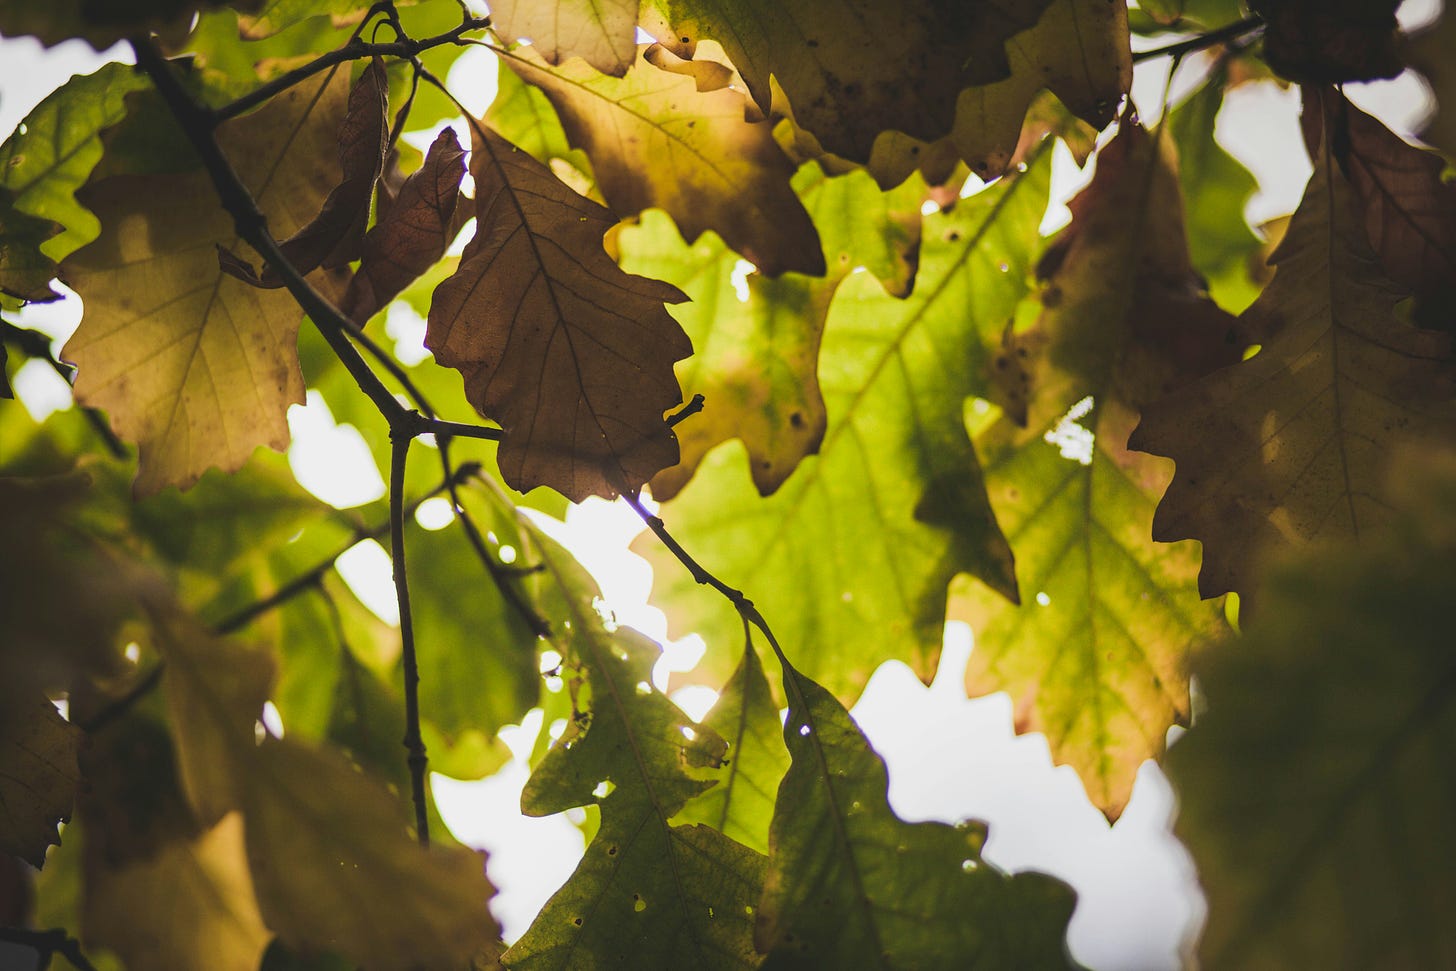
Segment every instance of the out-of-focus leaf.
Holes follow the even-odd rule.
[[[1444,917],[1456,903],[1456,833],[1448,823],[1456,812],[1452,741],[1456,736],[1456,655],[1451,650],[1449,606],[1456,594],[1456,467],[1450,452],[1438,451],[1396,463],[1393,529],[1378,539],[1301,552],[1271,573],[1243,639],[1208,653],[1197,668],[1209,709],[1168,755],[1168,772],[1179,793],[1177,832],[1193,854],[1210,909],[1199,953],[1207,968],[1436,968],[1456,963],[1456,927]]]
[[[510,41],[528,39],[550,64],[558,65],[572,56],[578,56],[598,72],[619,77],[626,74],[636,59],[637,0],[563,0],[549,5],[529,0],[498,0],[491,10],[492,25],[500,35]]]
[[[43,694],[15,703],[7,695],[6,702],[0,709],[0,854],[18,856],[38,868],[44,867],[47,846],[60,843],[57,823],[70,820],[79,775],[77,756],[83,733],[60,716],[55,707]]]
[[[752,96],[765,113],[771,111],[770,74],[783,87],[799,124],[816,136],[826,149],[853,161],[867,160],[877,134],[891,128],[928,141],[940,138],[952,128],[956,96],[964,87],[1001,80],[1009,75],[1007,40],[1035,24],[1049,0],[1021,0],[992,4],[955,4],[924,0],[892,6],[865,0],[815,0],[790,6],[771,0],[726,4],[704,0],[656,0],[662,17],[644,18],[644,25],[675,53],[689,59],[698,40],[717,40],[744,78]]]
[[[73,38],[82,38],[99,52],[130,36],[144,36],[153,31],[169,36],[185,35],[190,19],[198,10],[217,5],[220,0],[135,0],[101,3],[84,0],[57,0],[39,4],[32,0],[0,0],[0,33],[8,37],[32,35],[48,47]],[[249,0],[239,0],[236,6],[247,7]]]
[[[129,65],[110,63],[89,75],[75,77],[50,95],[25,117],[23,128],[10,136],[0,148],[0,199],[8,195],[13,211],[64,226],[66,231],[45,245],[45,253],[58,260],[98,235],[100,227],[94,215],[76,203],[74,193],[86,180],[102,155],[101,131],[126,115],[126,94],[146,87],[146,78]]]
[[[1223,149],[1214,138],[1215,121],[1223,103],[1227,74],[1221,70],[1212,75],[1198,91],[1170,114],[1169,133],[1177,148],[1179,185],[1187,221],[1187,246],[1193,267],[1207,279],[1210,292],[1229,312],[1241,312],[1257,296],[1258,288],[1249,278],[1249,264],[1263,245],[1244,217],[1244,207],[1258,187],[1253,175]]]
[[[1126,20],[1127,5],[1096,0],[1054,0],[1034,27],[1010,39],[1006,46],[1011,76],[961,91],[955,103],[955,123],[948,136],[937,141],[917,139],[898,132],[886,133],[876,143],[867,167],[881,185],[895,185],[919,167],[933,185],[945,181],[957,159],[965,160],[979,176],[989,179],[1004,172],[1024,154],[1027,134],[1038,139],[1047,126],[1039,123],[1028,132],[1023,126],[1040,90],[1048,89],[1071,114],[1100,130],[1112,120],[1131,83],[1132,65]]]
[[[1264,19],[1263,55],[1268,64],[1285,79],[1307,83],[1362,81],[1396,77],[1405,67],[1399,53],[1396,10],[1401,0],[1247,0],[1250,11]]]
[[[789,756],[782,739],[779,712],[753,644],[746,642],[742,661],[702,724],[722,737],[728,745],[723,778],[715,786],[689,801],[675,819],[679,823],[702,823],[763,854],[769,851],[769,832],[777,789],[789,765]]]
[[[985,393],[990,353],[1025,294],[1049,184],[1049,152],[1032,169],[925,219],[916,289],[904,300],[889,296],[869,274],[852,274],[838,289],[824,333],[819,376],[828,410],[828,428],[818,454],[805,459],[775,494],[761,499],[747,475],[739,446],[722,445],[706,457],[690,485],[662,511],[675,536],[727,583],[748,591],[808,672],[842,699],[853,700],[881,662],[902,659],[928,684],[936,669],[943,636],[947,585],[957,573],[970,572],[1010,597],[1015,595],[1011,553],[990,509],[962,412],[966,397]],[[695,673],[717,684],[726,680],[736,659],[726,646],[741,643],[741,626],[733,607],[698,585],[648,536],[634,546],[654,564],[654,603],[666,611],[673,636],[698,631],[710,649]]]
[[[1191,648],[1222,627],[1222,604],[1201,602],[1196,585],[1199,560],[1195,546],[1159,547],[1149,537],[1154,508],[1172,474],[1167,462],[1126,450],[1126,443],[1141,408],[1170,389],[1239,359],[1240,345],[1226,341],[1235,320],[1210,303],[1189,263],[1174,162],[1162,144],[1128,119],[1115,139],[1101,150],[1094,182],[1072,202],[1073,222],[1042,261],[1052,271],[1043,288],[1041,318],[996,358],[996,367],[1024,366],[1031,382],[1023,423],[1006,414],[976,438],[992,505],[1016,555],[1020,605],[983,586],[966,586],[952,604],[952,613],[972,623],[977,642],[965,677],[968,695],[1005,691],[1014,699],[1017,731],[1045,733],[1054,760],[1077,768],[1092,803],[1114,820],[1126,804],[1141,762],[1161,756],[1168,726],[1186,723],[1191,710],[1185,662]]]
[[[483,948],[498,954],[499,929],[487,908],[494,891],[486,877],[484,855],[456,847],[422,847],[405,831],[396,797],[331,752],[304,747],[290,739],[268,740],[256,748],[244,805],[248,834],[248,856],[264,920],[287,946],[301,950],[329,949],[372,971],[463,967]]]
[[[730,88],[701,92],[691,78],[662,70],[655,64],[675,56],[660,47],[647,47],[622,79],[600,74],[582,62],[569,62],[551,70],[522,56],[508,61],[523,78],[543,91],[556,108],[569,140],[590,155],[598,184],[612,210],[626,216],[654,206],[668,210],[689,243],[710,228],[771,277],[789,270],[821,276],[825,268],[814,224],[789,185],[794,169],[775,142],[770,122],[745,120],[746,97]]]
[[[549,539],[538,534],[529,555],[545,567],[538,576],[542,611],[561,636],[558,642],[566,664],[585,680],[589,698],[573,733],[559,740],[534,771],[522,794],[522,811],[540,816],[587,804],[599,804],[601,825],[574,874],[546,905],[525,935],[506,953],[505,964],[512,969],[611,967],[742,969],[756,967],[750,911],[759,898],[764,857],[704,825],[672,826],[668,820],[723,773],[724,740],[708,727],[693,722],[651,685],[651,671],[660,649],[630,627],[608,631],[596,607],[597,587],[579,564]]]
[[[1356,210],[1363,218],[1366,235],[1385,275],[1417,296],[1425,313],[1452,321],[1456,308],[1456,185],[1441,178],[1447,163],[1437,154],[1410,145],[1335,91],[1305,88],[1304,135],[1312,157],[1317,157],[1328,122],[1333,156],[1354,192]]]
[[[562,159],[587,175],[591,175],[591,162],[584,151],[572,147],[553,106],[541,89],[525,82],[511,66],[511,60],[502,58],[498,74],[498,93],[485,115],[487,125],[511,143],[540,161],[548,164],[553,159]]]
[[[624,228],[617,239],[623,269],[680,286],[691,300],[672,310],[694,343],[695,354],[677,367],[685,393],[705,395],[704,412],[675,427],[683,461],[653,478],[652,493],[660,500],[672,499],[688,481],[706,453],[723,441],[740,437],[747,447],[754,484],[764,495],[776,491],[804,456],[816,450],[824,435],[826,415],[817,375],[820,338],[831,301],[841,281],[857,266],[867,265],[892,293],[904,294],[911,287],[917,262],[923,182],[914,179],[890,193],[881,193],[863,172],[827,179],[817,165],[809,164],[794,179],[801,198],[820,226],[828,272],[824,279],[787,274],[775,280],[751,271],[729,247],[709,236],[688,247],[662,216],[646,212],[639,226]]]
[[[1200,591],[1207,597],[1231,590],[1249,594],[1259,562],[1271,553],[1315,542],[1377,533],[1390,514],[1378,495],[1390,452],[1400,440],[1419,436],[1451,414],[1450,337],[1417,329],[1399,319],[1395,306],[1407,295],[1384,275],[1367,240],[1363,217],[1356,212],[1350,187],[1327,151],[1317,162],[1305,195],[1272,262],[1278,267],[1273,280],[1239,321],[1263,348],[1254,358],[1221,370],[1179,390],[1145,410],[1130,447],[1175,459],[1178,469],[1153,519],[1153,537],[1161,542],[1195,538],[1204,544]]]
[[[46,302],[58,299],[61,295],[49,285],[59,272],[57,264],[42,253],[41,246],[65,230],[60,224],[27,215],[14,209],[8,192],[0,190],[0,293],[24,301]]]
[[[455,235],[460,183],[465,171],[464,153],[451,127],[441,131],[427,154],[423,167],[406,179],[386,213],[365,237],[359,267],[351,279],[340,309],[361,326],[440,259]]]
[[[1449,54],[1456,46],[1456,10],[1445,8],[1436,24],[1412,38],[1408,46],[1409,63],[1424,76],[1433,89],[1436,102],[1435,109],[1421,134],[1423,140],[1450,156],[1456,156],[1456,69]]]
[[[263,955],[262,962],[257,971],[357,971],[355,965],[333,952],[317,953],[306,953],[292,951],[275,938]]]
[[[755,944],[769,955],[765,968],[1074,968],[1066,952],[1065,935],[1076,897],[1062,882],[1038,873],[1008,876],[980,857],[986,834],[984,824],[904,823],[889,808],[887,769],[845,709],[829,692],[784,662],[783,669],[789,712],[782,731],[792,762],[778,792],[771,831],[769,868],[755,926]]]
[[[426,342],[440,363],[464,374],[466,396],[483,415],[500,422],[503,433],[498,455],[505,482],[521,492],[546,484],[576,502],[591,494],[609,497],[636,487],[678,460],[677,444],[663,415],[682,399],[671,365],[691,352],[690,342],[662,304],[684,299],[675,287],[622,273],[601,246],[602,235],[615,221],[607,210],[564,187],[543,165],[475,122],[471,163],[480,230],[466,247],[457,273],[435,290]]]
[[[327,15],[335,27],[356,24],[371,8],[371,4],[362,0],[263,0],[251,4],[252,11],[238,18],[240,33],[245,40],[254,41],[270,36],[311,17]]]
[[[386,76],[382,60],[374,58],[351,89],[346,114],[338,135],[337,155],[343,178],[332,188],[316,216],[279,244],[283,255],[298,272],[306,274],[321,266],[334,270],[358,258],[369,216],[374,187],[382,171],[389,131]],[[235,269],[237,264],[223,261],[222,268],[246,281],[267,288],[281,288],[285,282],[269,265],[258,275],[248,266],[245,276]]]
[[[102,221],[102,237],[65,260],[61,274],[85,301],[86,315],[62,355],[79,367],[74,391],[79,403],[106,409],[119,436],[139,444],[140,463],[134,491],[145,496],[169,485],[190,486],[210,466],[235,471],[260,444],[280,448],[288,441],[286,406],[304,400],[296,348],[300,314],[289,293],[257,290],[220,272],[216,247],[236,247],[232,218],[221,207],[205,173],[182,176],[118,176],[90,186],[80,194]],[[348,73],[340,69],[288,90],[259,111],[221,127],[217,138],[280,237],[298,227],[304,214],[316,212],[335,179],[328,163],[348,95]]]

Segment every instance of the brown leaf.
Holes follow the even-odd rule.
[[[1410,145],[1337,92],[1305,87],[1302,121],[1305,139],[1312,158],[1317,157],[1326,119],[1330,125],[1333,156],[1353,189],[1358,210],[1363,213],[1366,234],[1387,277],[1416,294],[1427,309],[1450,314],[1456,302],[1456,185],[1441,178],[1446,163],[1438,154]]]
[[[1401,0],[1249,0],[1249,10],[1265,19],[1264,58],[1277,73],[1290,80],[1305,83],[1361,81],[1395,77],[1405,68],[1397,48],[1398,30],[1395,12]]]
[[[1411,66],[1422,73],[1431,87],[1437,102],[1435,110],[1421,133],[1421,139],[1449,155],[1456,155],[1456,62],[1451,56],[1451,51],[1456,48],[1456,10],[1447,4],[1436,24],[1411,37],[1406,50]]]
[[[481,124],[475,122],[471,171],[475,182],[478,231],[464,251],[458,271],[435,290],[425,341],[440,363],[462,371],[467,398],[486,417],[498,420],[504,432],[498,456],[504,481],[521,492],[546,484],[576,502],[591,494],[610,498],[678,462],[678,445],[663,416],[682,399],[672,364],[692,353],[690,342],[662,304],[686,299],[675,287],[623,273],[602,249],[602,235],[616,222],[609,211],[567,189],[541,164]]]
[[[663,69],[660,65],[684,66],[672,54],[656,45],[644,48],[630,71],[620,79],[601,75],[577,60],[551,70],[519,57],[508,62],[517,73],[544,92],[558,112],[570,142],[588,152],[605,201],[617,214],[630,215],[655,206],[668,211],[689,243],[710,228],[770,277],[790,270],[820,277],[826,271],[816,227],[789,185],[795,169],[774,140],[771,123],[745,121],[746,97],[733,89],[702,90],[693,76]]]
[[[371,195],[382,171],[388,138],[387,76],[381,60],[374,57],[350,92],[346,116],[338,134],[338,155],[342,176],[312,220],[280,244],[283,255],[299,273],[306,275],[321,265],[331,270],[341,267],[358,257],[369,215]],[[252,267],[237,257],[219,259],[223,271],[262,288],[283,288],[284,282],[271,266],[264,266],[260,275],[253,273]]]
[[[1256,570],[1271,553],[1341,537],[1356,538],[1378,531],[1389,516],[1379,491],[1393,448],[1450,422],[1453,381],[1449,337],[1403,323],[1395,309],[1407,293],[1386,278],[1366,238],[1363,214],[1357,211],[1352,190],[1327,152],[1322,153],[1301,203],[1273,260],[1275,277],[1239,322],[1262,341],[1262,350],[1248,361],[1219,370],[1147,408],[1129,446],[1175,459],[1177,472],[1153,519],[1153,537],[1163,543],[1189,537],[1203,542],[1202,595],[1251,591]]]
[[[84,734],[61,717],[52,703],[43,695],[35,695],[20,703],[7,703],[0,711],[0,855],[16,855],[38,868],[44,867],[47,846],[61,843],[57,824],[70,818],[80,776],[76,758]]]
[[[383,215],[365,238],[358,270],[351,279],[340,308],[361,326],[442,257],[458,229],[456,217],[460,183],[465,172],[464,153],[452,128],[445,127],[430,148],[422,168],[407,178]]]

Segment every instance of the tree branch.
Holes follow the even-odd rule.
[[[404,508],[400,498],[403,492],[408,453],[413,436],[391,432],[390,514],[393,575],[400,620],[405,701],[406,727],[403,743],[406,748],[418,838],[421,845],[428,846],[429,836],[425,781],[428,760],[421,734],[418,695],[419,678],[406,567],[404,536]]]
[[[1188,54],[1239,38],[1263,27],[1264,23],[1263,19],[1255,14],[1244,19],[1217,29],[1165,47],[1134,53],[1132,59],[1135,64],[1161,57],[1180,58]]]

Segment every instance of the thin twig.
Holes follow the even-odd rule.
[[[45,930],[41,931],[10,927],[0,927],[0,940],[33,948],[40,953],[40,968],[47,969],[54,954],[60,954],[78,971],[96,971],[95,967],[85,956],[81,950],[80,942],[62,929]]]
[[[675,413],[666,419],[666,424],[671,428],[685,419],[702,411],[705,402],[704,395],[700,394],[694,394],[691,400]]]
[[[421,734],[418,698],[419,673],[415,645],[406,566],[404,536],[404,508],[400,497],[403,493],[409,447],[413,440],[413,436],[391,433],[390,511],[393,576],[400,619],[405,701],[406,727],[403,743],[407,751],[418,839],[421,845],[428,845],[429,837],[425,782],[428,760]]]
[[[1138,63],[1164,56],[1179,58],[1188,54],[1240,38],[1264,26],[1264,20],[1255,14],[1244,19],[1214,30],[1165,47],[1133,53],[1132,59],[1134,63]]]
[[[230,103],[207,113],[209,123],[213,125],[252,109],[291,87],[324,70],[346,62],[377,56],[390,56],[412,60],[421,52],[440,46],[457,43],[465,33],[490,27],[490,17],[468,17],[458,26],[442,34],[416,41],[405,37],[389,43],[369,43],[356,37],[343,46],[280,76]]]

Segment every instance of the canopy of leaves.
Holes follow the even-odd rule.
[[[967,693],[1011,695],[1017,730],[1039,733],[1110,819],[1173,726],[1193,720],[1190,668],[1207,688],[1208,707],[1173,751],[1185,837],[1210,899],[1207,966],[1443,966],[1456,962],[1449,861],[1449,687],[1441,637],[1453,563],[1451,307],[1456,305],[1456,191],[1446,161],[1346,102],[1331,84],[1390,75],[1409,57],[1440,101],[1423,137],[1450,152],[1452,14],[1407,45],[1389,0],[620,0],[497,2],[488,21],[448,0],[0,1],[0,34],[132,46],[136,67],[111,64],[65,83],[0,144],[0,391],[19,367],[71,379],[26,302],[53,300],[67,282],[85,305],[66,358],[78,406],[32,419],[17,405],[0,408],[0,875],[44,865],[34,923],[77,936],[99,969],[216,967],[226,971],[401,971],[414,968],[1068,967],[1069,889],[1051,877],[1000,872],[983,857],[979,823],[905,823],[888,805],[888,772],[845,708],[885,660],[935,676],[946,617],[970,620],[976,636]],[[506,727],[538,722],[521,808],[530,815],[587,810],[582,861],[511,948],[492,914],[484,856],[455,844],[431,798],[431,773],[481,778],[511,759]],[[676,634],[702,635],[704,663],[686,678],[723,689],[700,722],[658,688],[662,653],[619,625],[580,562],[546,536],[572,500],[621,495],[649,523],[655,598]],[[1251,77],[1304,84],[1303,133],[1316,167],[1297,213],[1253,231],[1242,213],[1256,187],[1213,135]],[[339,510],[300,484],[311,454],[305,441],[287,459],[288,410],[303,394],[360,435],[388,495]],[[1145,132],[1128,100],[1134,63],[1179,64],[1175,89],[1193,93]],[[345,560],[387,544],[398,622],[377,616],[344,580]],[[1066,228],[1043,235],[1063,145],[1079,163],[1096,159]],[[500,61],[499,94],[487,109],[463,88],[485,47]],[[1234,606],[1204,598],[1236,590],[1246,640],[1226,637]],[[754,640],[773,648],[781,678],[763,671]]]
[[[1197,668],[1209,700],[1209,715],[1170,752],[1169,769],[1182,803],[1177,829],[1194,854],[1209,900],[1209,917],[1200,956],[1208,967],[1276,967],[1294,964],[1433,967],[1456,961],[1456,932],[1442,916],[1456,889],[1448,862],[1456,852],[1450,740],[1456,727],[1456,664],[1450,648],[1448,610],[1456,568],[1456,467],[1448,451],[1399,464],[1391,499],[1395,526],[1383,537],[1286,560],[1265,585],[1258,615],[1240,642],[1209,654]]]

